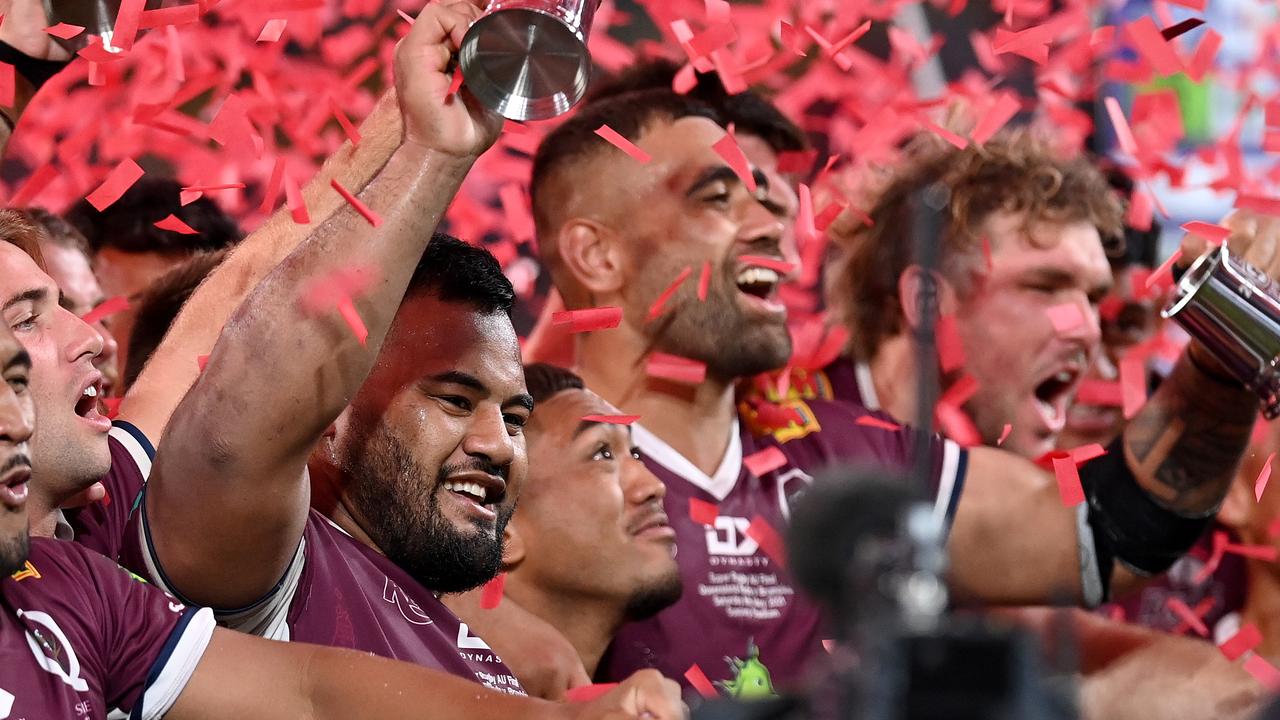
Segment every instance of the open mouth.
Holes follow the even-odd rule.
[[[0,477],[0,503],[14,510],[20,510],[27,498],[28,490],[28,482],[30,478],[30,466],[19,466]]]
[[[775,294],[780,283],[781,277],[776,271],[769,268],[751,266],[743,269],[737,274],[736,285],[742,293],[765,300],[769,299]]]
[[[1082,371],[1075,363],[1054,373],[1035,386],[1033,393],[1037,407],[1047,428],[1054,433],[1060,431],[1065,425],[1068,404],[1081,379]]]
[[[485,482],[462,480],[446,480],[443,484],[444,489],[482,507],[499,503],[505,498],[505,483],[496,479],[491,482]]]
[[[92,412],[98,412],[99,399],[103,394],[101,390],[101,381],[97,381],[85,388],[75,406],[75,411],[78,416],[83,417],[87,417]]]

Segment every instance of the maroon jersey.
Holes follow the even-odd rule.
[[[0,581],[0,719],[25,720],[56,718],[105,720],[113,707],[133,718],[160,719],[169,709],[187,684],[213,633],[214,621],[211,611],[189,609],[100,556],[69,542],[32,538],[30,558],[22,570]]]
[[[108,437],[111,459],[111,470],[101,481],[108,492],[104,500],[81,509],[68,512],[67,516],[72,532],[72,539],[87,548],[120,562],[122,537],[131,512],[135,507],[151,468],[154,451],[151,441],[137,428],[127,422],[115,421]]]
[[[216,612],[219,624],[263,637],[354,649],[447,672],[511,694],[526,694],[515,677],[483,640],[477,636],[428,590],[387,558],[349,536],[321,514],[312,509],[295,558],[277,587],[266,597],[248,608]],[[142,568],[160,587],[171,590],[150,547],[144,513],[139,510],[130,521],[129,540],[124,555],[128,567]]]
[[[694,664],[729,696],[743,692],[746,666],[757,683],[764,669],[771,685],[783,690],[797,683],[811,660],[823,651],[824,634],[819,609],[798,593],[779,556],[780,536],[789,520],[791,501],[812,482],[812,474],[836,462],[900,468],[910,467],[916,434],[905,429],[885,429],[883,418],[842,403],[791,399],[785,405],[800,412],[803,422],[760,435],[749,430],[745,421],[735,429],[721,466],[710,477],[641,425],[633,425],[633,437],[648,467],[666,484],[665,508],[677,536],[677,558],[685,588],[680,601],[651,619],[624,625],[601,665],[600,680],[618,680],[640,668],[655,667],[671,678],[683,679]],[[931,444],[936,511],[940,519],[950,520],[963,483],[966,454],[957,444],[935,438]],[[782,452],[782,465],[755,476],[744,460],[773,447]],[[857,419],[873,416],[882,426],[858,425]]]

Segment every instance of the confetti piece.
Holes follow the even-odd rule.
[[[1272,452],[1267,458],[1255,481],[1255,485],[1254,489],[1256,502],[1260,502],[1267,485],[1271,472],[1271,464],[1275,457],[1276,452]]]
[[[1280,216],[1280,198],[1275,198],[1249,194],[1242,194],[1237,197],[1235,207],[1239,209],[1251,210],[1263,214],[1274,216]]]
[[[1073,507],[1083,502],[1085,498],[1076,463],[1067,452],[1056,452],[1051,455],[1053,471],[1058,484],[1061,501],[1066,507]]]
[[[901,426],[895,423],[887,421],[871,415],[862,415],[855,420],[855,424],[860,426],[869,427],[890,431],[896,431],[901,430]]]
[[[631,425],[640,419],[640,415],[606,415],[594,414],[584,416],[580,419],[584,422],[593,422],[606,424]]]
[[[464,82],[464,78],[460,65],[455,71],[449,87],[445,96],[445,101],[454,96],[459,92]]]
[[[305,225],[310,223],[309,212],[297,181],[291,174],[285,173],[283,180],[286,198],[286,205],[289,209],[295,223]]]
[[[368,331],[362,319],[359,315],[351,299],[347,297],[340,299],[337,305],[338,312],[361,346],[365,346],[367,341]]]
[[[817,240],[817,231],[815,221],[811,188],[806,183],[799,183],[798,188],[798,210],[794,224],[797,240],[801,243],[809,243]]]
[[[118,416],[120,406],[124,398],[103,398],[101,401],[105,409],[107,418],[113,420]],[[109,499],[104,496],[104,505],[109,504]]]
[[[145,10],[140,15],[138,26],[140,30],[153,29],[168,26],[176,26],[194,23],[200,20],[201,8],[199,4],[187,4],[169,7]]]
[[[340,182],[335,177],[331,181],[331,186],[343,197],[346,202],[369,222],[369,224],[376,228],[382,224],[382,220],[376,213],[339,183]]]
[[[69,40],[78,35],[84,31],[84,27],[61,22],[53,26],[44,28],[44,32],[54,37],[64,40]]]
[[[649,163],[652,157],[646,152],[606,124],[596,129],[595,133],[600,137],[641,164]]]
[[[700,694],[705,698],[712,699],[717,698],[718,694],[713,685],[699,666],[695,663],[685,672],[684,676],[687,682]]]
[[[131,159],[125,159],[112,170],[102,184],[85,198],[94,208],[101,212],[118,200],[145,172]]]
[[[646,363],[646,372],[648,376],[680,383],[692,385],[700,384],[705,380],[706,368],[704,363],[664,353],[654,352],[649,357]]]
[[[1125,26],[1124,30],[1134,45],[1137,52],[1150,66],[1159,75],[1174,75],[1184,70],[1183,66],[1173,48],[1161,35],[1152,18],[1145,15]]]
[[[612,306],[603,306],[594,308],[555,312],[552,315],[552,325],[571,333],[589,332],[617,328],[622,318],[621,308]]]
[[[646,323],[652,321],[658,317],[663,313],[666,304],[678,289],[692,273],[692,266],[686,266],[675,279],[658,297],[650,307],[646,316]]]
[[[500,604],[502,600],[506,577],[506,572],[499,572],[494,578],[484,584],[481,595],[480,602],[481,609],[490,610],[497,608]]]
[[[1231,230],[1220,225],[1197,221],[1191,221],[1182,225],[1180,228],[1189,233],[1205,239],[1214,245],[1219,245],[1227,239],[1231,234]]]
[[[49,164],[45,164],[35,170],[22,186],[18,189],[8,202],[8,206],[20,208],[28,206],[51,182],[59,176],[57,168]]]
[[[124,311],[128,310],[130,306],[129,299],[125,296],[116,296],[103,301],[88,312],[81,319],[88,324],[94,324],[106,318]]]
[[[1125,217],[1125,224],[1129,227],[1146,232],[1151,229],[1153,218],[1153,196],[1147,191],[1140,189],[1135,189],[1130,198]]]
[[[1098,457],[1108,454],[1106,450],[1100,443],[1090,443],[1066,450],[1075,464],[1080,465]]]
[[[1182,253],[1180,249],[1175,251],[1145,280],[1144,287],[1149,290],[1153,290],[1158,287],[1172,286],[1172,267],[1181,257]]]
[[[1069,333],[1082,325],[1085,320],[1084,315],[1078,303],[1064,303],[1047,309],[1046,314],[1055,331],[1059,334]]]
[[[1131,129],[1116,98],[1108,96],[1103,100],[1121,149],[1130,156],[1136,157],[1138,153],[1137,144]]]
[[[1016,95],[1011,92],[1003,92],[999,96],[995,105],[984,114],[971,134],[973,142],[980,145],[984,143],[998,131],[1008,123],[1021,108],[1021,104]]]
[[[336,100],[330,95],[329,100],[331,112],[334,116],[353,146],[358,146],[362,138],[359,131],[353,124],[339,106]]]
[[[745,535],[755,541],[763,552],[775,563],[783,569],[787,567],[787,559],[783,538],[773,526],[760,515],[755,515],[746,530]]]
[[[1210,556],[1192,579],[1192,585],[1201,585],[1210,578],[1217,570],[1223,558],[1229,539],[1226,532],[1221,530],[1215,530],[1212,535],[1211,550]]]
[[[781,274],[786,275],[792,273],[795,269],[795,265],[778,258],[754,255],[744,255],[737,258],[739,262],[745,265],[770,269]]]
[[[201,355],[197,357],[197,363],[199,371],[202,372],[205,370],[209,361],[210,357],[209,355]]]
[[[1222,42],[1222,36],[1209,27],[1202,36],[1195,50],[1191,59],[1187,64],[1186,74],[1194,81],[1201,82],[1208,70],[1212,65]]]
[[[922,125],[930,131],[936,134],[944,140],[958,149],[964,150],[968,145],[968,140],[960,135],[937,124],[927,119],[922,119]]]
[[[1166,606],[1186,625],[1200,635],[1204,637],[1208,637],[1209,633],[1208,629],[1199,615],[1191,610],[1181,599],[1175,596],[1169,596],[1166,601]]]
[[[1167,0],[1168,2],[1198,11],[1202,12],[1205,9],[1207,0]]]
[[[711,276],[711,263],[705,260],[700,275],[697,293],[698,301],[705,302],[708,295]]]
[[[935,332],[938,356],[941,370],[946,373],[962,368],[966,361],[965,354],[955,315],[951,313],[937,317]]]
[[[246,188],[245,183],[228,183],[226,184],[200,185],[187,186],[182,188],[183,191],[198,192],[207,192],[223,190],[242,189]]]
[[[1161,36],[1167,41],[1172,40],[1204,24],[1205,20],[1198,18],[1190,18],[1175,25],[1165,28],[1160,31]]]
[[[163,219],[154,223],[154,226],[160,229],[171,231],[186,235],[198,234],[198,231],[192,228],[179,218],[171,213]]]
[[[777,166],[777,171],[783,174],[806,173],[812,169],[817,159],[818,150],[807,150],[803,151],[784,151],[778,155]]]
[[[1266,562],[1274,562],[1280,558],[1280,549],[1270,545],[1258,545],[1227,543],[1224,547],[1224,553],[1231,554]]]
[[[743,458],[743,463],[755,477],[760,478],[769,473],[782,467],[787,463],[787,459],[783,452],[776,446],[771,446]]]
[[[944,400],[938,403],[935,409],[935,417],[942,432],[962,447],[975,447],[982,444],[981,435],[969,415],[956,403]]]
[[[1084,405],[1099,407],[1123,407],[1123,392],[1121,384],[1116,381],[1107,381],[1094,378],[1087,378],[1081,382],[1074,401]]]
[[[1246,659],[1243,665],[1244,669],[1262,684],[1267,690],[1272,692],[1280,690],[1280,671],[1264,657],[1258,654],[1253,654]]]
[[[265,24],[257,38],[256,42],[263,43],[273,43],[278,41],[286,27],[287,19],[270,19]]]
[[[693,521],[706,526],[714,526],[715,521],[719,514],[718,510],[718,506],[714,503],[694,498],[690,498],[689,503],[689,516]]]
[[[748,160],[735,139],[731,125],[726,135],[713,145],[713,149],[735,173],[746,187],[748,191],[754,194],[757,190],[756,181]]]
[[[1012,428],[1011,424],[1006,423],[1003,427],[1001,434],[997,440],[996,446],[1002,446],[1003,442],[1007,439],[1011,432]]]
[[[142,12],[145,8],[145,0],[122,0],[117,13],[111,40],[113,46],[122,50],[130,50],[136,37]]]
[[[1145,359],[1138,353],[1130,353],[1120,360],[1119,370],[1121,390],[1121,407],[1126,420],[1132,419],[1146,402],[1147,396],[1147,383]]]
[[[1269,538],[1273,539],[1280,535],[1280,517],[1276,517],[1268,526],[1267,533]]]
[[[582,703],[591,702],[607,694],[617,687],[620,683],[598,683],[568,689],[564,695],[564,701],[570,703]]]
[[[727,46],[738,38],[738,33],[734,26],[728,23],[714,25],[695,35],[687,43],[687,47],[693,52],[690,56],[691,60],[709,56],[716,51]]]
[[[411,16],[401,9],[397,8],[396,12],[405,22],[411,26],[415,24],[415,18]]]

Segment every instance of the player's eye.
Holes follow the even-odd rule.
[[[472,407],[470,401],[466,398],[461,396],[447,395],[438,397],[443,401],[463,411],[470,411]]]
[[[612,447],[607,443],[602,443],[597,449],[593,455],[592,458],[596,460],[613,460],[614,458]]]

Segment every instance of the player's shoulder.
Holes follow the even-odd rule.
[[[78,588],[77,592],[82,593],[91,588],[101,590],[105,585],[104,580],[123,575],[131,576],[141,582],[141,579],[121,567],[113,561],[74,542],[44,538],[31,538],[29,555],[22,568],[13,573],[9,578],[19,585],[39,585],[46,591],[61,587]]]

